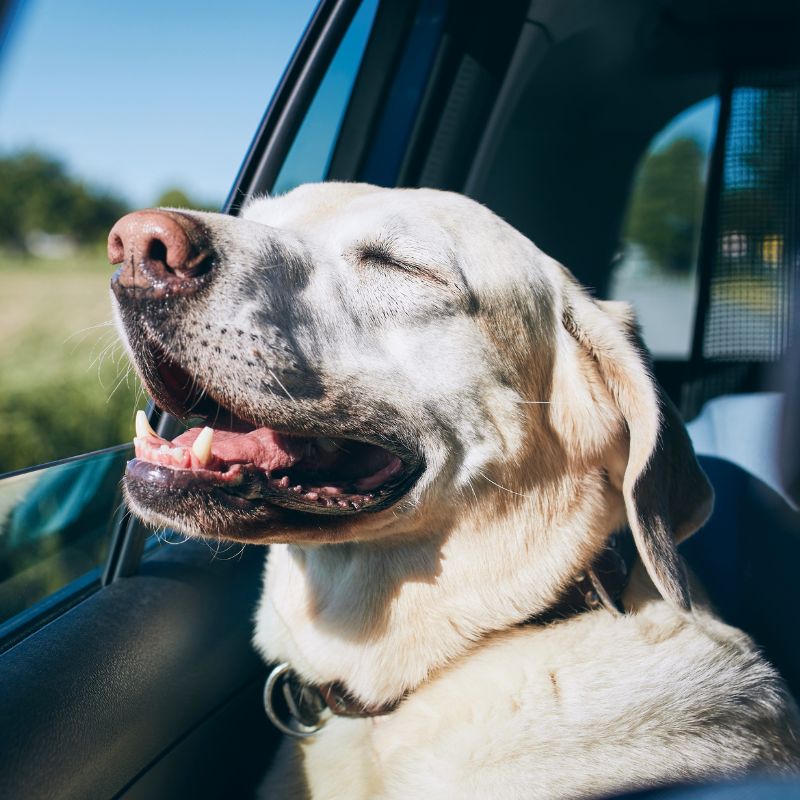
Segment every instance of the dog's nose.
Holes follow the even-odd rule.
[[[210,265],[211,249],[207,234],[202,225],[187,214],[162,210],[146,210],[130,213],[118,220],[108,235],[108,258],[111,264],[121,264],[111,281],[115,290],[149,290],[149,294],[190,294],[199,288],[200,283],[197,279],[207,271]]]

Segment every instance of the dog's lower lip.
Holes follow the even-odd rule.
[[[315,513],[353,513],[385,506],[387,499],[399,495],[399,489],[408,482],[409,471],[401,459],[381,447],[358,441],[282,434],[267,428],[256,428],[245,433],[193,428],[170,442],[145,429],[140,429],[134,440],[137,458],[129,463],[128,479],[156,488],[204,491],[213,491],[219,499],[220,492],[239,501],[263,502],[287,508]]]
[[[265,503],[293,510],[320,514],[333,513],[338,514],[359,512],[385,500],[386,492],[354,494],[331,488],[314,490],[300,485],[278,485],[278,481],[251,467],[240,467],[230,474],[204,470],[189,470],[172,468],[137,459],[128,462],[126,476],[128,480],[169,491],[214,492],[219,500],[223,496],[228,504],[239,506],[255,503]]]

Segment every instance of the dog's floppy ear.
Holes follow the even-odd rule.
[[[696,460],[691,441],[676,409],[651,376],[649,359],[638,335],[630,306],[624,303],[594,301],[571,281],[562,311],[563,325],[591,358],[601,379],[627,426],[629,435],[629,451],[622,481],[622,490],[629,524],[641,559],[650,577],[663,597],[680,609],[690,610],[691,602],[687,579],[675,545],[696,531],[709,516],[714,492]]]

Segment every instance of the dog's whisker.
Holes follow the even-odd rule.
[[[87,371],[96,366],[99,377],[102,370],[105,360],[109,353],[115,352],[116,347],[115,343],[111,343],[102,349],[98,355],[92,359],[87,367]]]
[[[520,497],[531,499],[536,499],[535,496],[522,493],[516,491],[503,486],[494,481],[479,470],[479,474],[487,481],[496,487],[510,494]]]
[[[161,536],[164,537],[159,540],[164,544],[173,545],[180,545],[189,541],[192,537],[186,534],[183,535],[183,538],[177,539],[173,538],[172,534],[177,532],[165,525],[161,530]]]
[[[84,337],[93,331],[102,328],[109,328],[114,326],[114,320],[108,320],[88,326],[77,330],[67,336],[62,343],[66,344],[76,337],[83,335]]]
[[[472,478],[467,478],[467,486],[472,494],[474,498],[475,503],[475,507],[478,508],[479,504],[478,498],[473,483]]]
[[[295,399],[284,385],[277,376],[272,369],[268,368],[268,371],[292,403],[298,403]]]
[[[200,387],[200,390],[191,406],[187,410],[187,415],[190,416],[195,409],[205,399],[207,395],[207,391],[204,387]],[[216,423],[219,413],[219,409],[218,409],[214,419],[214,423]],[[192,394],[195,390],[195,387],[192,387]]]
[[[240,558],[243,554],[245,550],[246,544],[241,544],[237,551],[233,555],[227,556],[225,554],[228,549],[232,549],[234,544],[235,543],[231,542],[225,551],[218,555],[218,560],[223,561],[227,561],[236,560]]]
[[[127,379],[130,372],[130,368],[127,368],[124,373],[119,379],[114,386],[106,400],[107,405],[110,402],[114,395],[120,387]]]

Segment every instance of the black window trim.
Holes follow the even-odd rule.
[[[274,182],[307,110],[344,35],[362,0],[321,0],[291,60],[265,113],[223,208],[224,213],[236,215],[248,197],[270,190]]]

